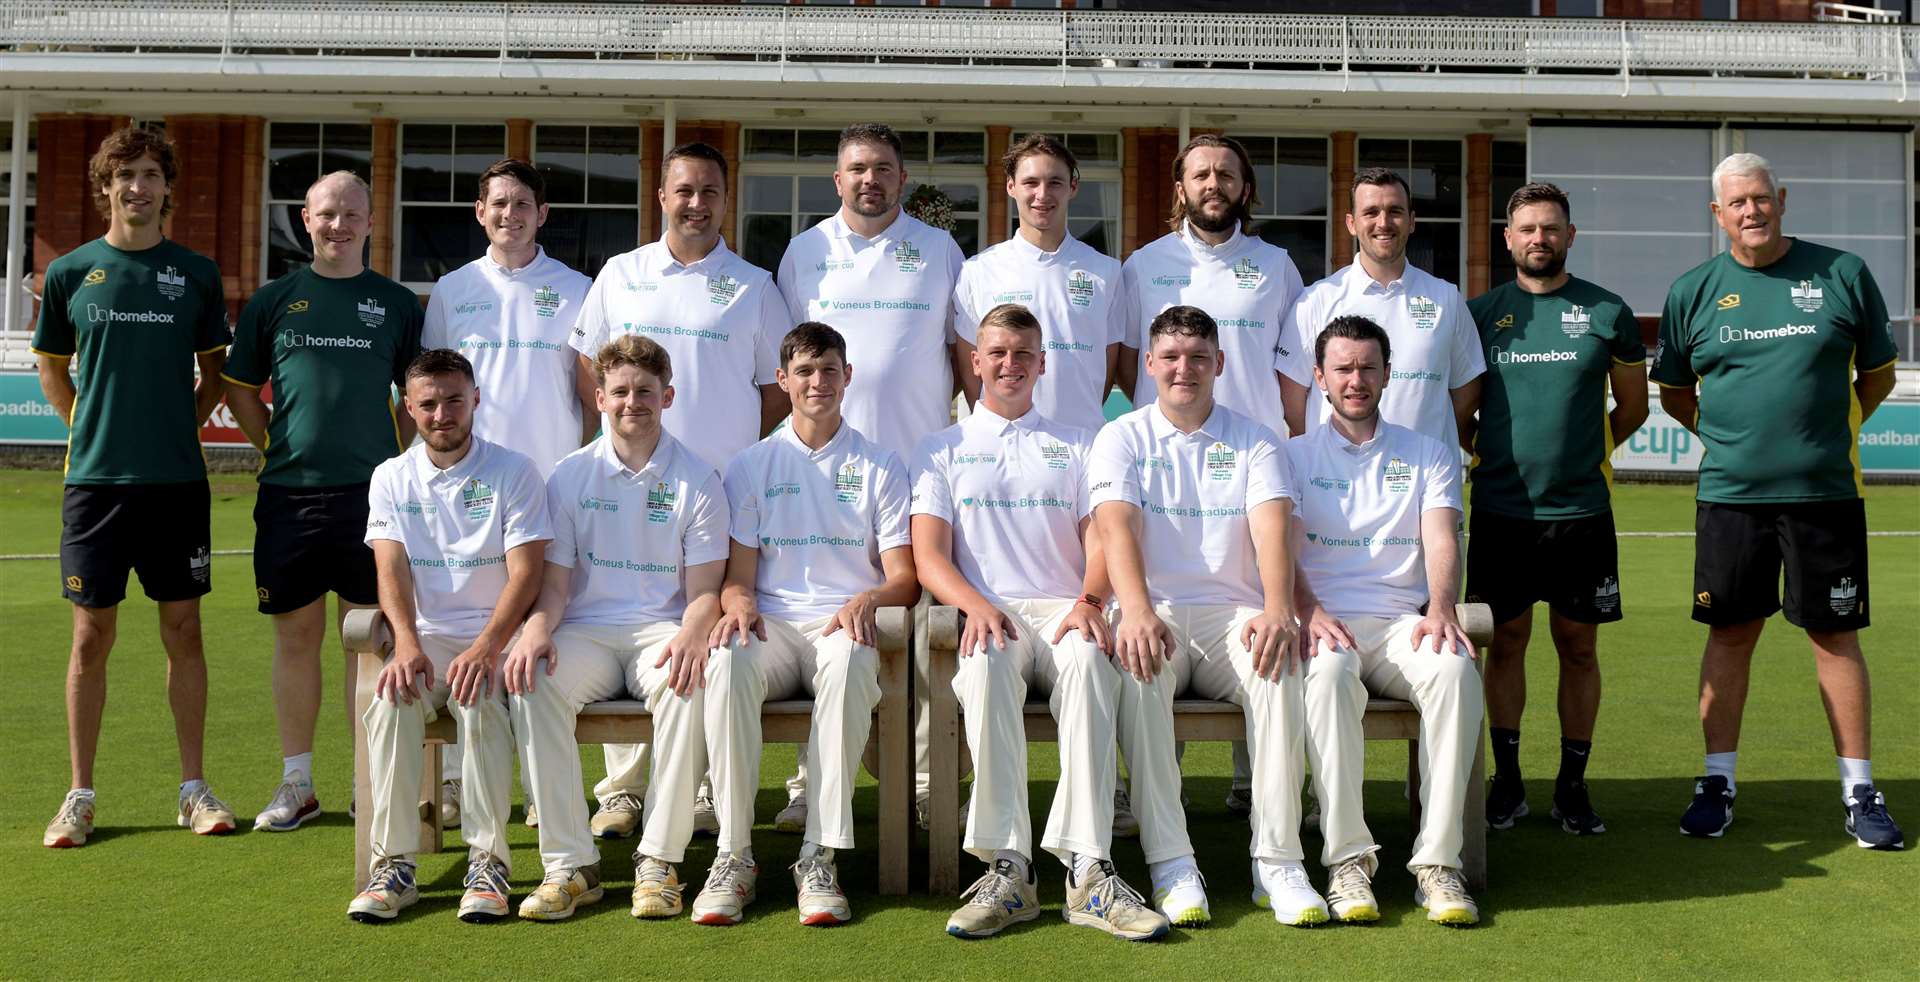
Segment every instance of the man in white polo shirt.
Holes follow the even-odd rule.
[[[1030,311],[1044,330],[1045,372],[1034,391],[1034,405],[1046,419],[1096,432],[1105,423],[1104,406],[1126,324],[1119,261],[1095,250],[1069,235],[1069,204],[1078,191],[1079,172],[1075,156],[1057,137],[1031,133],[1008,149],[1002,161],[1007,178],[1006,193],[1015,203],[1020,225],[1015,235],[964,262],[954,296],[954,322],[963,382],[976,400],[983,383],[970,367],[980,319],[999,304],[1016,303]]]
[[[1456,531],[1462,508],[1457,448],[1382,418],[1380,404],[1390,376],[1393,346],[1386,330],[1362,316],[1342,316],[1324,329],[1312,350],[1318,385],[1332,407],[1332,420],[1286,445],[1301,497],[1298,599],[1311,644],[1306,683],[1310,757],[1322,809],[1323,863],[1329,871],[1328,896],[1334,917],[1349,922],[1378,920],[1379,910],[1370,885],[1378,848],[1363,818],[1361,792],[1365,758],[1362,722],[1369,693],[1413,702],[1421,718],[1421,823],[1408,866],[1416,879],[1415,900],[1438,923],[1462,927],[1476,923],[1479,915],[1461,874],[1462,823],[1468,779],[1485,704],[1472,646],[1454,616],[1461,566]]]
[[[372,790],[371,834],[373,861],[366,888],[349,904],[349,917],[369,924],[387,921],[418,900],[413,855],[419,847],[420,825],[414,806],[424,764],[424,726],[435,711],[449,710],[469,751],[462,766],[467,799],[462,831],[470,853],[459,917],[474,923],[507,916],[510,854],[505,832],[514,750],[499,663],[539,590],[543,555],[550,536],[544,490],[538,471],[527,457],[471,435],[473,414],[479,402],[470,363],[455,351],[436,349],[423,352],[406,370],[406,405],[423,441],[379,466],[371,478],[366,539],[376,554],[380,606],[393,636],[393,651],[377,682],[377,696],[364,716]]]
[[[990,867],[946,925],[949,935],[978,939],[1039,915],[1027,794],[1027,750],[1021,715],[1029,685],[1048,695],[1059,729],[1060,778],[1041,845],[1067,865],[1065,919],[1133,941],[1162,938],[1169,924],[1118,877],[1111,862],[1116,704],[1122,677],[1108,660],[1112,640],[1104,612],[1109,584],[1097,537],[1091,537],[1086,471],[1092,432],[1046,418],[1035,403],[1035,389],[1048,370],[1041,323],[1024,307],[1005,303],[986,312],[976,331],[971,369],[984,381],[974,411],[966,420],[922,440],[914,464],[913,544],[917,573],[936,601],[959,608],[966,617],[953,686],[963,708],[975,775],[964,847]]]
[[[1211,916],[1179,800],[1180,777],[1174,744],[1172,703],[1187,691],[1242,706],[1252,752],[1253,897],[1283,924],[1308,925],[1326,920],[1326,907],[1306,879],[1299,832],[1305,722],[1301,674],[1292,662],[1295,644],[1292,488],[1284,455],[1273,431],[1217,403],[1211,392],[1224,367],[1213,320],[1198,308],[1182,305],[1161,312],[1150,327],[1147,369],[1156,384],[1156,401],[1115,420],[1096,437],[1090,470],[1090,497],[1121,615],[1115,642],[1117,660],[1127,674],[1120,690],[1118,736],[1132,776],[1133,797],[1157,907],[1177,926],[1205,924]]]
[[[1337,317],[1357,314],[1384,328],[1396,354],[1393,383],[1379,399],[1382,418],[1453,446],[1461,443],[1479,403],[1485,361],[1478,333],[1463,297],[1453,285],[1407,262],[1406,249],[1415,221],[1407,182],[1389,169],[1370,168],[1356,175],[1346,225],[1359,244],[1355,261],[1305,290],[1291,309],[1273,363],[1280,372],[1287,430],[1296,436],[1328,422],[1333,412],[1325,402],[1308,398],[1315,384],[1313,353],[1319,332]]]
[[[808,742],[805,839],[793,870],[801,923],[818,926],[842,923],[852,918],[834,863],[834,852],[854,847],[852,799],[859,760],[871,727],[871,712],[880,699],[875,613],[882,606],[912,606],[919,594],[909,542],[910,488],[897,455],[870,441],[841,416],[842,393],[854,379],[840,334],[827,325],[808,322],[795,327],[782,342],[780,380],[794,407],[789,426],[744,451],[728,466],[724,489],[732,510],[731,549],[722,597],[723,615],[712,636],[712,648],[734,647],[734,671],[756,671],[764,680],[764,698],[785,699],[805,690],[815,700]],[[740,738],[753,773],[738,776],[742,805],[728,792],[721,809],[747,808],[758,782],[758,713]]]
[[[658,195],[666,229],[661,239],[610,259],[595,279],[571,341],[583,365],[591,362],[607,342],[630,333],[652,338],[669,354],[681,380],[674,410],[663,417],[667,433],[717,468],[724,469],[736,454],[770,432],[788,412],[787,399],[775,380],[779,342],[792,322],[770,274],[732,252],[721,236],[728,214],[726,159],[718,150],[701,142],[675,146],[664,158]],[[624,837],[638,826],[646,793],[645,744],[603,746],[607,777],[593,788],[601,807],[592,822],[596,835]],[[711,834],[718,828],[709,787],[704,782],[696,797],[696,831]]]
[[[599,409],[612,423],[607,433],[562,461],[546,487],[553,533],[540,596],[506,665],[506,683],[530,793],[539,809],[544,881],[518,908],[521,918],[553,921],[570,916],[578,904],[600,900],[599,856],[580,795],[581,775],[574,723],[585,704],[633,694],[654,718],[653,774],[636,864],[632,912],[638,918],[670,917],[682,911],[682,885],[676,868],[692,835],[693,797],[709,756],[703,717],[731,698],[733,708],[758,715],[758,690],[718,660],[709,663],[707,640],[719,612],[718,594],[728,551],[728,511],[718,472],[661,428],[661,414],[675,399],[670,358],[660,345],[645,336],[624,335],[604,347],[595,362]],[[728,832],[737,842],[723,842],[719,868],[745,843],[751,812]],[[730,775],[741,765],[726,755],[737,743],[721,739],[715,769]]]

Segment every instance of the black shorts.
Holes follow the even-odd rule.
[[[60,555],[63,597],[82,607],[111,608],[125,599],[129,571],[136,572],[146,596],[159,603],[195,599],[210,592],[210,492],[206,480],[180,483],[109,485],[66,485],[63,497]]]
[[[1524,519],[1476,509],[1472,512],[1467,563],[1467,601],[1489,604],[1495,624],[1504,623],[1529,611],[1537,601],[1545,601],[1553,612],[1578,623],[1595,624],[1618,621],[1623,617],[1618,575],[1617,543],[1612,511],[1571,519]]]
[[[350,604],[371,605],[378,601],[374,553],[364,541],[369,509],[367,484],[317,488],[294,488],[264,483],[260,485],[254,510],[256,535],[253,559],[259,612],[270,614],[294,612],[333,591]]]
[[[1857,630],[1869,626],[1867,543],[1864,501],[1857,499],[1841,501],[1745,505],[1697,502],[1696,519],[1693,619],[1710,625],[1727,626],[1763,619],[1783,609],[1788,622],[1804,629],[1822,631]],[[1784,603],[1780,586],[1784,569]]]

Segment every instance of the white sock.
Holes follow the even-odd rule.
[[[87,788],[75,788],[70,790],[70,794],[75,794],[88,799],[93,799],[95,796],[95,790],[87,786]]]
[[[830,863],[834,861],[834,849],[822,847],[810,841],[805,841],[802,846],[799,855],[804,858],[815,857]]]
[[[1068,864],[1075,884],[1083,883],[1086,877],[1092,874],[1097,868],[1101,860],[1096,857],[1086,854],[1073,853]]]
[[[1861,784],[1872,785],[1871,760],[1842,757],[1836,757],[1840,773],[1843,803],[1852,794],[1853,786]]]
[[[283,780],[290,780],[296,773],[306,776],[310,781],[312,774],[312,750],[304,753],[283,757]]]
[[[1706,776],[1722,776],[1728,781],[1728,790],[1730,794],[1736,793],[1734,774],[1738,751],[1729,751],[1721,753],[1707,753],[1704,758]]]
[[[1016,851],[1002,849],[995,852],[993,866],[1003,860],[1013,865],[1017,879],[1024,880],[1029,864],[1028,858]]]
[[[753,865],[754,861],[750,846],[736,850],[731,853],[738,860],[749,865]]]
[[[204,780],[200,779],[185,781],[180,784],[180,797],[184,799],[195,792],[207,790],[208,786]]]
[[[1189,871],[1197,872],[1197,866],[1191,853],[1177,858],[1149,865],[1150,880],[1156,889],[1170,882],[1181,874]]]

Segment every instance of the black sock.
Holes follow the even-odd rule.
[[[1561,741],[1561,760],[1559,773],[1556,779],[1556,786],[1563,786],[1584,781],[1584,776],[1592,746],[1591,741],[1574,740],[1563,737]]]
[[[1518,761],[1520,732],[1516,729],[1507,729],[1495,727],[1490,729],[1493,756],[1495,765],[1494,772],[1496,778],[1508,780],[1518,780],[1520,774]]]

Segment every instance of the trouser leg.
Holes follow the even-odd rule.
[[[849,849],[855,846],[852,809],[852,800],[861,756],[872,727],[872,713],[881,696],[878,680],[878,651],[870,646],[855,644],[845,630],[823,637],[826,618],[801,628],[812,643],[813,670],[806,684],[815,701],[806,753],[808,768],[806,841],[826,848]]]
[[[1362,797],[1365,759],[1363,721],[1368,693],[1360,677],[1360,657],[1354,650],[1321,645],[1307,664],[1304,691],[1307,736],[1306,749],[1311,766],[1316,796],[1321,808],[1322,863],[1330,868],[1341,862],[1379,851],[1365,820]],[[1357,634],[1362,629],[1350,624]]]

